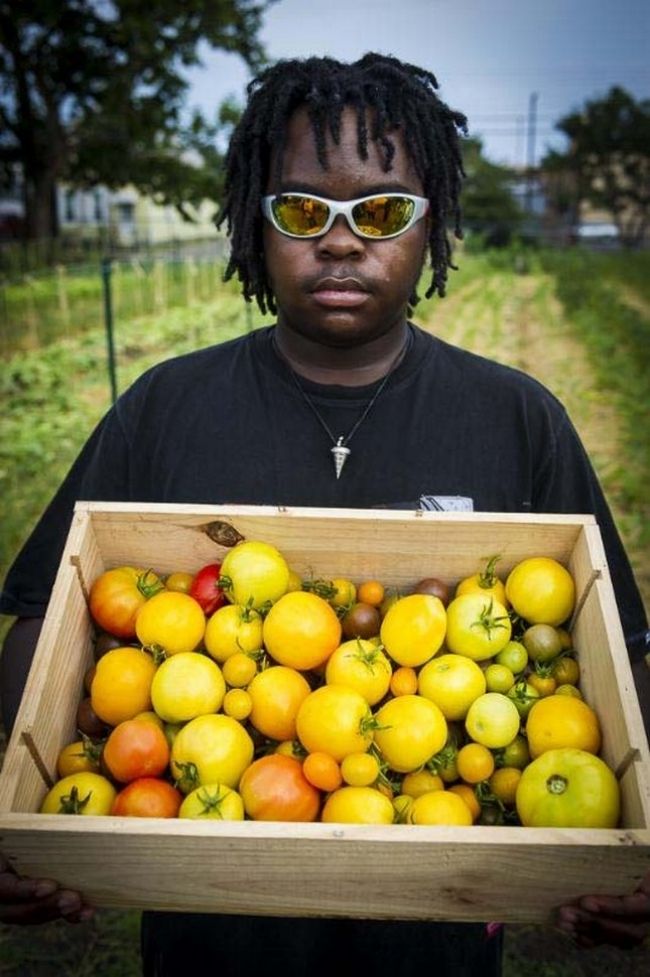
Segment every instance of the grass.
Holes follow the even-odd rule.
[[[531,372],[549,386],[566,404],[596,464],[646,596],[650,599],[650,558],[647,545],[650,420],[647,413],[650,287],[650,255],[595,255],[566,252],[526,256],[526,274],[519,256],[505,253],[459,256],[460,271],[451,274],[448,298],[424,301],[416,307],[416,320],[447,340]],[[105,370],[105,339],[100,317],[93,324],[53,342],[13,352],[1,363],[0,386],[5,406],[0,444],[0,485],[5,511],[0,534],[0,571],[2,575],[95,423],[109,406],[109,386]],[[101,911],[92,923],[74,928],[60,921],[35,929],[0,928],[0,977],[129,977],[139,974],[138,912]],[[259,315],[244,308],[231,285],[196,294],[191,309],[181,304],[157,310],[138,297],[125,300],[133,269],[125,269],[122,310],[115,321],[119,389],[124,389],[145,368],[167,357],[229,338],[261,323]],[[547,927],[507,926],[504,977],[639,977],[649,971],[650,952],[643,948],[630,954],[604,947],[589,952],[577,950],[566,938]],[[57,302],[53,283],[42,299],[45,305]],[[87,301],[89,285],[79,282],[79,301]]]

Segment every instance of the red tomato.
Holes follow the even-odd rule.
[[[304,776],[301,763],[292,757],[275,753],[256,760],[244,771],[238,787],[246,813],[253,820],[298,821],[314,821],[318,816],[320,805],[320,793]]]
[[[104,745],[103,760],[107,768],[115,780],[125,783],[144,777],[156,777],[164,772],[169,762],[169,748],[166,736],[162,729],[154,723],[133,719],[122,722],[113,729]]]
[[[195,576],[188,592],[201,606],[206,616],[209,616],[226,603],[225,590],[218,586],[221,570],[221,564],[215,563],[203,567]]]
[[[152,777],[144,777],[133,781],[120,791],[116,797],[111,810],[111,815],[133,817],[153,817],[170,818],[177,817],[179,809],[183,799],[183,795],[167,781]]]
[[[94,582],[91,588],[89,599],[90,612],[95,622],[104,630],[115,636],[131,639],[135,637],[135,619],[139,610],[150,597],[164,589],[164,583],[151,571],[127,566],[123,566],[103,572]]]

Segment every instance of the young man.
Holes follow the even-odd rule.
[[[10,690],[21,653],[43,614],[75,499],[375,507],[379,506],[596,513],[604,537],[624,627],[632,644],[645,630],[645,617],[629,565],[591,466],[561,405],[532,379],[452,347],[410,325],[406,316],[428,254],[432,271],[429,293],[443,293],[451,258],[446,226],[458,223],[462,167],[458,134],[466,120],[437,99],[435,78],[427,72],[376,54],[349,66],[327,59],[283,62],[265,72],[251,88],[249,104],[230,144],[223,215],[233,240],[228,275],[238,274],[245,296],[278,316],[276,325],[229,343],[164,363],[148,372],[122,397],[96,430],[9,574],[2,609],[20,618],[5,647],[3,684]],[[487,939],[483,925],[145,914],[142,928],[146,975],[180,974],[190,947],[193,961],[231,973],[256,973],[260,963],[284,973],[317,975],[365,966],[375,974],[411,974],[421,965],[439,974],[499,973],[500,937]],[[639,922],[650,918],[649,893],[593,903],[565,910],[563,926],[587,943],[619,936],[634,943]],[[0,900],[6,903],[5,919],[58,916],[60,891],[35,900],[34,888],[5,872],[0,878]],[[76,894],[68,893],[70,919],[83,918],[87,911]]]

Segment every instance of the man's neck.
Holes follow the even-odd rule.
[[[296,374],[315,383],[356,387],[372,384],[387,374],[394,366],[406,348],[408,337],[408,323],[405,321],[385,335],[361,346],[349,348],[328,347],[309,339],[278,323],[274,330],[274,342],[279,353],[285,359]]]

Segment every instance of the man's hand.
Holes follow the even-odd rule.
[[[92,918],[94,910],[84,903],[80,894],[72,890],[60,888],[55,881],[47,879],[29,879],[18,876],[11,869],[6,859],[0,853],[0,923],[25,925],[43,923],[62,918],[72,923],[84,922]]]
[[[575,904],[564,906],[559,909],[557,922],[558,928],[572,937],[580,947],[590,948],[604,943],[626,949],[630,949],[640,945],[650,933],[650,873],[648,873],[635,893],[618,897],[600,896],[593,895],[580,898]]]

